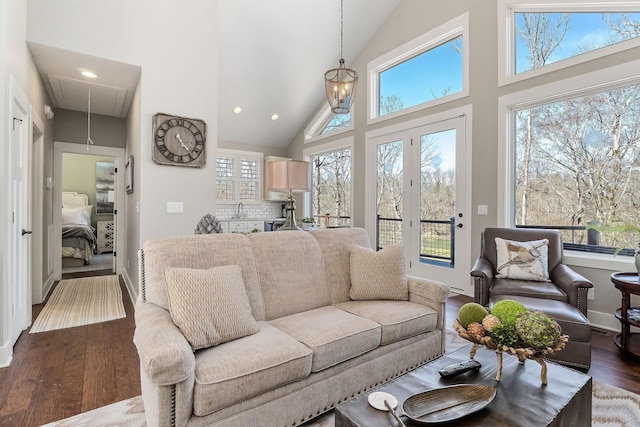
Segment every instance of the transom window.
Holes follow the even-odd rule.
[[[498,20],[499,66],[499,86],[593,60],[618,52],[640,46],[640,2],[631,0],[604,2],[597,0],[565,0],[554,2],[543,0],[499,0]]]
[[[468,83],[469,50],[468,45],[468,14],[465,13],[372,61],[368,65],[369,89],[368,122],[371,123],[410,113],[467,96],[469,92]]]
[[[352,116],[353,106],[349,113],[343,114],[334,114],[326,102],[310,123],[305,129],[304,142],[307,143],[323,138],[353,129],[353,123]]]
[[[379,73],[379,85],[378,116],[382,116],[452,94],[459,93],[462,89],[463,84],[462,49],[462,35],[432,48],[422,53]]]

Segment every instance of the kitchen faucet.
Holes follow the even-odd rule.
[[[240,213],[242,208],[242,211],[244,211],[244,206],[242,202],[239,202],[237,208],[237,213],[236,218],[241,218]]]

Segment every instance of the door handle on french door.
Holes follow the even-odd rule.
[[[32,234],[32,231],[29,231],[22,229],[22,234],[23,236],[27,234]]]

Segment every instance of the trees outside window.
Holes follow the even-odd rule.
[[[546,226],[563,230],[563,237],[572,249],[591,251],[611,252],[612,247],[635,248],[640,237],[635,233],[588,233],[590,225],[640,224],[639,204],[640,200],[640,117],[640,83],[622,85],[611,82],[610,88],[594,90],[586,86],[581,92],[585,94],[514,110],[515,174],[515,224],[519,226]],[[568,40],[575,39],[576,28],[587,18],[585,14],[523,13],[518,16],[516,31],[518,35],[518,57],[523,69],[531,69],[543,66],[566,55]],[[639,14],[588,14],[590,19],[599,19],[608,29],[602,43],[638,36],[640,27]],[[597,45],[583,42],[574,46],[574,52],[586,51]],[[583,33],[583,40],[589,40],[590,30]]]
[[[311,192],[312,206],[312,214],[322,225],[339,226],[351,224],[351,147],[339,149],[311,156],[312,174],[312,188]]]

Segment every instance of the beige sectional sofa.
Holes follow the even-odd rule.
[[[146,242],[140,252],[140,290],[135,309],[136,327],[134,339],[140,356],[143,399],[148,426],[296,426],[329,410],[339,403],[441,356],[444,352],[445,339],[444,314],[449,288],[440,283],[406,276],[408,300],[351,299],[353,266],[350,262],[354,244],[369,248],[369,237],[362,228],[342,228],[329,230],[273,232],[269,233],[200,235],[163,238]],[[218,266],[239,266],[252,318],[256,323],[258,332],[211,347],[194,350],[174,321],[175,281],[171,279],[173,294],[167,292],[167,271],[178,267],[200,271]],[[197,298],[207,299],[212,296],[210,288],[190,286],[187,294],[195,289]]]

